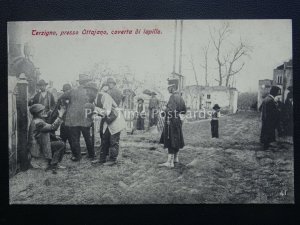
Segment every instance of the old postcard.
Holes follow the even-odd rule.
[[[292,20],[91,20],[87,21],[28,21],[7,23],[8,63],[9,183],[9,204],[154,204],[277,203],[281,204],[294,203],[293,88]]]

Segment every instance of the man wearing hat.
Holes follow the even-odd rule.
[[[149,101],[149,127],[151,127],[155,125],[156,127],[158,120],[159,105],[159,101],[156,97],[157,94],[154,92],[152,92],[151,95],[151,97]]]
[[[275,100],[275,97],[279,95],[281,90],[280,88],[276,86],[272,86],[270,90],[270,92],[268,96],[264,99],[260,108],[261,108],[262,118],[261,116],[262,121],[261,132],[260,140],[263,145],[264,150],[267,150],[269,147],[271,142],[275,142],[276,141],[275,134],[275,129],[277,128],[279,121],[280,114],[277,104]]]
[[[118,106],[120,106],[121,102],[122,102],[123,96],[122,92],[118,89],[117,89],[115,80],[113,79],[115,78],[108,78],[106,83],[108,87],[107,93],[111,96]]]
[[[48,162],[48,169],[51,169],[55,174],[57,168],[59,168],[58,164],[62,159],[65,146],[62,141],[50,141],[50,133],[58,129],[58,128],[62,122],[62,117],[65,112],[65,108],[61,107],[58,111],[58,118],[51,124],[46,123],[43,119],[43,115],[45,108],[45,106],[41,104],[33,104],[29,110],[33,117],[32,121],[31,121],[29,129],[27,146],[31,154],[31,158],[45,158]]]
[[[29,101],[28,105],[31,106],[34,104],[41,104],[45,106],[45,111],[44,109],[46,120],[48,120],[50,115],[54,108],[56,103],[54,97],[52,93],[48,91],[46,91],[46,87],[48,84],[42,78],[37,84],[37,85],[39,88],[39,90],[37,94],[35,94],[33,98],[29,100]]]
[[[168,148],[168,158],[166,162],[159,165],[171,168],[174,167],[174,163],[178,163],[179,161],[178,155],[179,149],[184,147],[184,140],[182,130],[182,122],[179,115],[186,113],[186,106],[181,94],[177,92],[175,88],[175,84],[168,85],[168,90],[171,95],[167,104],[163,109],[165,114],[165,119],[164,128],[161,136],[160,143],[164,145],[164,148]]]
[[[219,116],[220,108],[218,104],[215,104],[213,107],[213,111],[211,115],[211,130],[212,138],[219,138],[219,130],[218,132],[219,122],[218,120]]]
[[[69,99],[69,104],[68,109],[66,114],[65,125],[69,127],[69,129],[71,144],[70,142],[72,154],[71,161],[79,161],[81,158],[80,137],[82,132],[85,141],[89,159],[93,159],[95,156],[94,148],[92,143],[92,139],[91,135],[90,130],[92,124],[92,120],[86,117],[86,113],[85,104],[88,103],[88,100],[84,86],[87,83],[91,80],[89,76],[84,74],[80,74],[78,82],[79,82],[79,86],[76,88],[66,92],[62,96],[63,99]]]
[[[126,123],[122,111],[117,108],[117,104],[110,95],[104,92],[99,92],[95,83],[89,82],[85,87],[87,90],[87,94],[90,100],[94,100],[95,108],[94,113],[93,111],[93,116],[98,115],[102,117],[100,124],[100,136],[101,140],[100,149],[100,159],[92,161],[93,164],[99,163],[107,166],[111,166],[116,164],[119,152],[119,148],[120,134],[122,130],[126,128]]]

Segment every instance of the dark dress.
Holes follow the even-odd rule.
[[[279,112],[278,108],[274,99],[269,94],[264,100],[262,104],[261,110],[262,114],[262,123],[260,141],[266,146],[270,145],[268,144],[276,140],[275,135],[275,130],[278,126],[279,120]]]
[[[288,99],[285,101],[284,108],[284,135],[289,136],[293,136],[293,106],[292,102]]]
[[[155,125],[157,125],[158,121],[158,114],[159,104],[159,100],[155,97],[154,97],[150,99],[149,104],[149,127],[151,127]]]
[[[176,92],[171,95],[166,107],[167,107],[165,111],[165,118],[164,127],[160,140],[160,144],[164,144],[164,148],[168,148],[168,150],[169,154],[173,154],[178,152],[180,148],[184,148],[184,140],[182,130],[182,122],[179,116],[180,111],[182,115],[186,113],[186,107],[185,103],[183,99],[180,95],[180,94]],[[169,120],[169,124],[168,126],[168,122]]]
[[[142,113],[143,111],[143,104],[139,104],[137,108],[137,118],[136,129],[139,130],[144,130],[144,114]]]

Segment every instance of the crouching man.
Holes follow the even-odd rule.
[[[95,83],[89,82],[85,87],[89,98],[89,102],[94,102],[95,106],[96,106],[94,110],[93,115],[99,114],[102,118],[100,124],[100,136],[101,140],[100,151],[100,159],[92,161],[92,164],[97,164],[97,163],[109,166],[116,165],[117,159],[119,152],[119,145],[121,130],[125,129],[126,125],[124,117],[122,111],[117,108],[117,104],[109,94],[103,92],[99,92]]]
[[[64,153],[65,145],[62,141],[50,141],[50,132],[57,130],[60,125],[63,121],[62,118],[65,112],[65,108],[63,106],[58,112],[58,118],[51,124],[46,123],[43,118],[44,118],[44,113],[45,107],[41,104],[34,104],[29,108],[31,115],[32,113],[33,118],[30,124],[29,130],[28,141],[28,148],[33,158],[45,158],[48,162],[48,168],[45,170],[51,170],[55,175],[58,168],[65,168],[57,165],[62,159]]]

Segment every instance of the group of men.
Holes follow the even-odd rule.
[[[149,112],[149,128],[154,127],[152,126],[157,126],[158,122],[158,114],[160,110],[160,103],[157,97],[155,96],[157,95],[156,92],[151,92],[151,97],[149,100],[149,104],[148,108]],[[140,97],[137,100],[138,104],[137,104],[135,117],[136,119],[136,123],[132,133],[134,132],[134,129],[139,130],[145,130],[144,122],[146,115],[146,111],[144,105],[144,99]]]
[[[83,135],[86,144],[87,152],[87,158],[90,159],[92,164],[101,164],[110,166],[116,164],[119,152],[120,133],[126,126],[125,120],[122,109],[120,107],[123,97],[121,91],[116,88],[116,83],[113,78],[108,78],[106,83],[99,89],[96,84],[92,82],[88,75],[81,74],[79,77],[79,86],[73,89],[68,83],[63,86],[63,93],[55,104],[53,94],[45,90],[47,84],[44,80],[40,80],[38,84],[40,89],[38,93],[29,101],[30,111],[33,117],[30,126],[28,147],[32,157],[43,157],[47,159],[50,168],[55,174],[57,168],[63,168],[58,165],[62,158],[65,148],[66,140],[70,145],[72,153],[71,161],[81,161],[80,135]],[[180,114],[186,114],[186,106],[181,96],[176,90],[175,85],[170,85],[168,89],[171,95],[168,103],[163,109],[165,115],[165,124],[160,141],[168,151],[168,159],[166,163],[161,164],[161,166],[174,167],[174,163],[178,162],[178,150],[184,146],[182,130],[182,123]],[[100,136],[101,140],[100,149],[100,155],[99,159],[95,159],[95,151],[91,133],[94,117],[101,116],[100,129]],[[149,104],[150,116],[150,123],[153,125],[157,124],[157,108],[159,103],[153,94]],[[60,138],[55,137],[55,132],[60,126]],[[105,91],[102,90],[104,86],[109,88]]]
[[[279,136],[288,136],[292,137],[293,133],[293,91],[292,87],[287,88],[289,92],[287,95],[285,102],[281,102],[281,89],[276,86],[272,86],[269,94],[263,101],[260,107],[262,124],[261,129],[260,141],[263,145],[263,147],[266,151],[269,148],[271,143],[276,141],[276,129]]]

